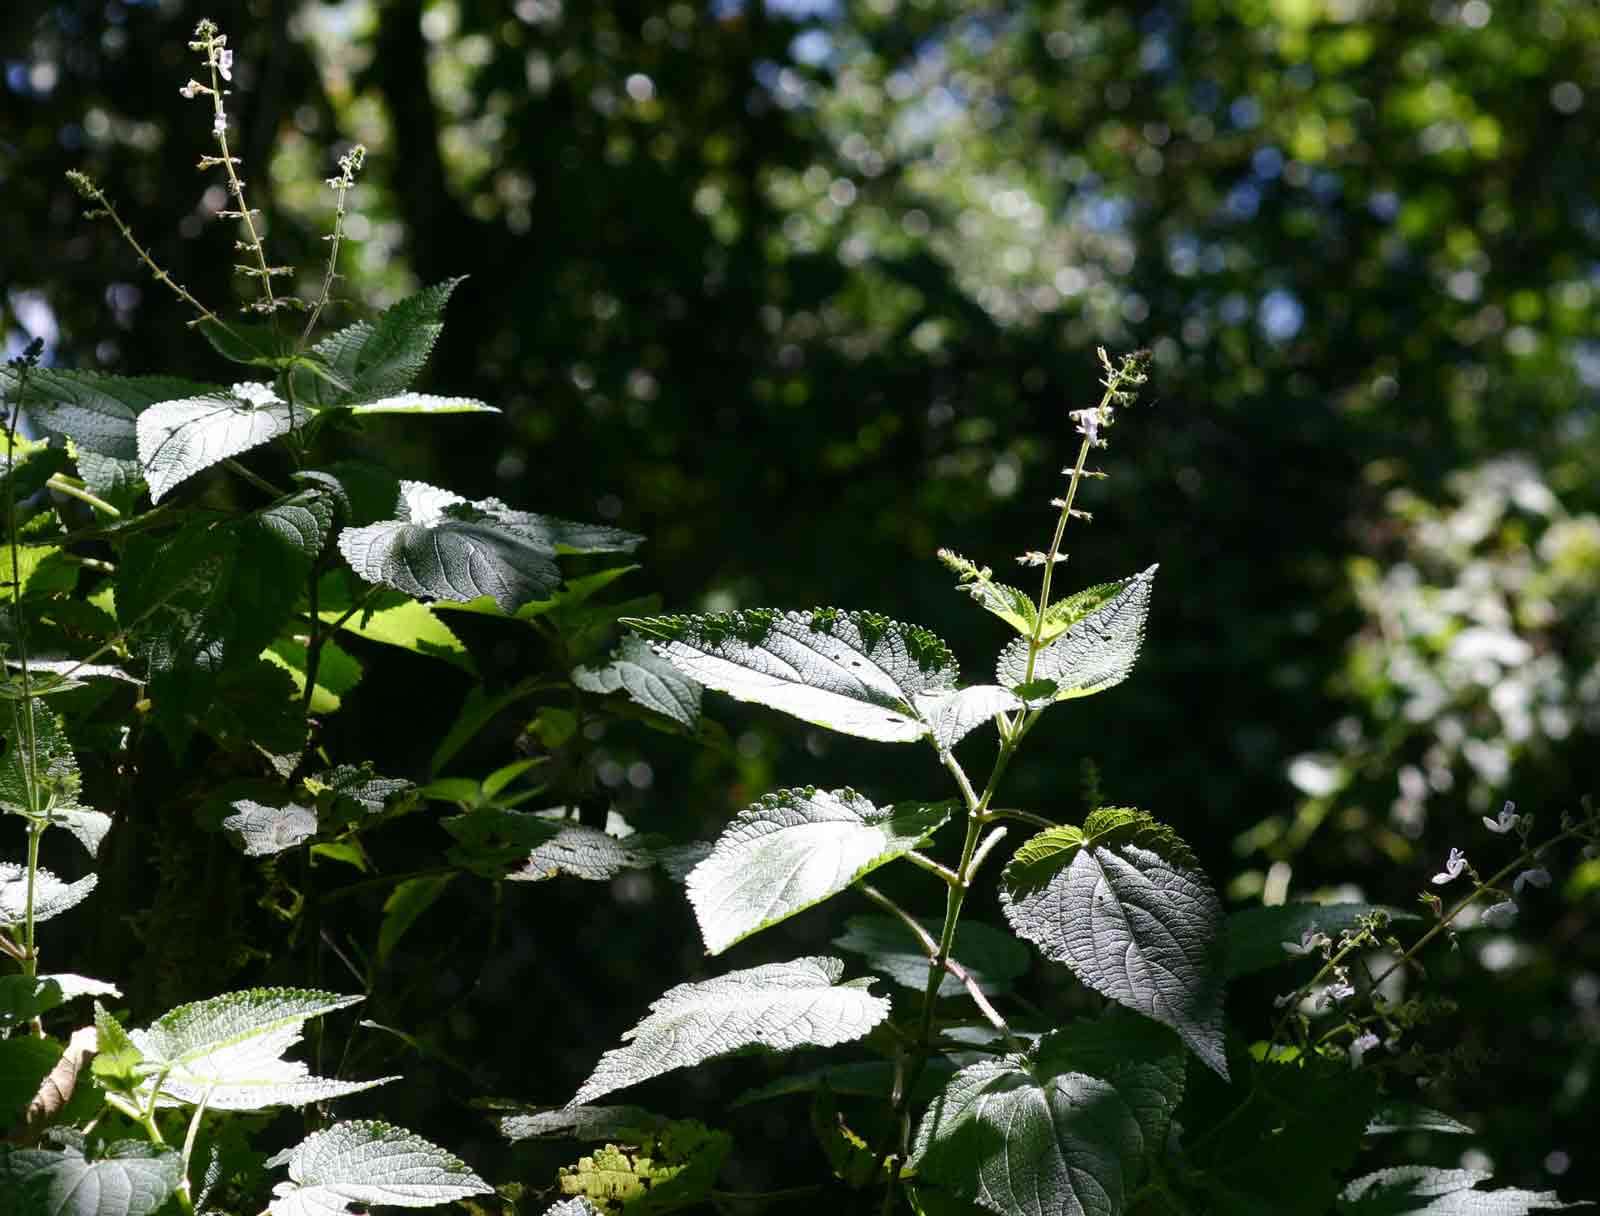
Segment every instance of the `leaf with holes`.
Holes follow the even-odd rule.
[[[1143,1148],[1140,1127],[1126,1101],[1108,1081],[1079,1072],[1060,1071],[1031,1053],[978,1063],[960,1070],[925,1112],[918,1126],[909,1165],[924,1179],[1004,1216],[1117,1216],[1123,1210],[1125,1158],[1138,1156]]]
[[[912,742],[927,736],[930,728],[914,705],[919,695],[952,692],[959,669],[947,646],[929,631],[870,613],[818,609],[804,612],[757,610],[711,615],[622,618],[622,622],[652,641],[655,651],[696,682],[740,699],[765,705],[827,729],[879,741]]]
[[[624,637],[610,662],[601,668],[579,667],[572,672],[573,683],[578,688],[601,694],[624,692],[635,703],[675,721],[692,731],[698,726],[701,707],[701,686],[682,674],[674,665],[655,654],[648,645],[635,634]]]
[[[1090,695],[1119,684],[1130,674],[1139,653],[1148,612],[1156,565],[1131,578],[1083,592],[1063,602],[1078,607],[1095,606],[1068,626],[1056,640],[1039,650],[1029,673],[1029,640],[1017,638],[1001,652],[997,665],[998,681],[1012,690],[1029,682],[1050,681],[1055,685],[1054,701]]]
[[[67,1133],[69,1140],[61,1150],[0,1148],[0,1216],[150,1216],[170,1200],[182,1178],[182,1159],[176,1151],[137,1140],[119,1140],[97,1148],[93,1157],[86,1156],[84,1139],[76,1133]]]
[[[69,884],[42,867],[34,872],[33,909],[35,923],[50,919],[77,905],[89,896],[97,884],[97,876],[91,873]],[[20,926],[25,918],[28,881],[28,868],[18,863],[0,861],[0,926]]]
[[[142,412],[137,419],[138,458],[154,504],[178,484],[221,461],[277,439],[304,423],[308,416],[303,409],[296,413],[265,384],[238,384],[229,392],[163,401]]]
[[[740,813],[717,840],[710,855],[690,873],[686,888],[709,953],[717,954],[754,933],[829,898],[872,871],[914,849],[947,820],[955,804],[910,802],[880,808],[851,789],[820,791],[812,786],[770,793]]]
[[[1081,829],[1065,825],[1041,832],[1019,848],[1002,875],[1001,902],[1012,930],[1038,947],[1047,959],[1067,965],[1081,982],[1123,1005],[1172,1027],[1207,1065],[1226,1076],[1222,1035],[1221,906],[1192,853],[1177,835],[1140,810],[1107,808],[1092,812]]]
[[[181,1006],[164,1015],[147,1029],[131,1031],[129,1039],[142,1054],[144,1073],[162,1076],[159,1105],[196,1104],[204,1100],[209,1108],[221,1110],[260,1110],[278,1106],[297,1106],[364,1090],[397,1078],[362,1081],[342,1081],[310,1076],[306,1064],[282,1059],[283,1052],[300,1040],[304,1021],[358,1003],[363,997],[287,988],[263,988],[231,993]],[[152,1080],[145,1080],[145,1101]]]
[[[338,1216],[376,1206],[430,1207],[494,1191],[456,1156],[409,1131],[375,1120],[342,1121],[309,1136],[298,1145],[267,1160],[267,1169],[287,1164],[289,1180],[275,1184],[268,1210],[271,1216]]]
[[[754,1048],[784,1051],[806,1046],[830,1046],[861,1038],[889,1015],[889,1001],[869,992],[870,978],[839,983],[845,967],[839,959],[810,957],[737,971],[702,982],[677,985],[652,1004],[650,1014],[622,1037],[628,1045],[606,1052],[568,1106],[581,1106],[600,1096],[715,1057]]]

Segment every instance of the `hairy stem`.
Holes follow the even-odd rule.
[[[312,308],[300,340],[302,347],[310,338],[321,313],[330,299],[332,288],[337,277],[336,268],[339,250],[343,238],[347,196],[354,183],[354,174],[361,168],[365,155],[365,146],[358,144],[339,160],[340,176],[329,180],[337,199],[332,233],[324,239],[331,243],[323,281],[318,296]]]

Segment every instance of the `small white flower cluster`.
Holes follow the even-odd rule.
[[[182,96],[189,100],[201,95],[211,96],[214,102],[213,135],[220,140],[225,137],[227,129],[227,116],[223,99],[226,91],[215,85],[217,76],[227,83],[233,80],[234,51],[226,45],[227,36],[216,31],[216,26],[208,20],[203,20],[196,25],[194,40],[190,42],[190,48],[204,54],[206,67],[213,72],[213,85],[208,86],[192,78],[179,90]]]
[[[1522,895],[1526,887],[1548,888],[1554,879],[1544,867],[1535,866],[1522,870],[1512,882],[1512,899],[1497,902],[1483,911],[1482,922],[1490,928],[1505,929],[1515,923],[1518,913],[1516,899]],[[1507,835],[1515,831],[1525,838],[1532,822],[1516,812],[1514,801],[1506,801],[1496,817],[1483,816],[1481,821],[1489,831],[1498,835]],[[1435,885],[1446,885],[1467,871],[1476,880],[1466,856],[1460,849],[1452,847],[1443,870],[1431,879]]]

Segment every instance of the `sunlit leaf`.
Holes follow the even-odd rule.
[[[1038,946],[1047,959],[1067,965],[1082,983],[1127,1007],[1172,1027],[1206,1064],[1226,1076],[1222,1036],[1221,905],[1190,851],[1176,834],[1141,811],[1115,808],[1093,811],[1081,829],[1069,825],[1044,830],[1019,848],[1002,875],[1001,901],[1010,925],[1019,935]]]
[[[944,643],[929,631],[870,613],[819,609],[803,612],[756,610],[712,615],[626,618],[621,621],[652,641],[655,651],[696,682],[743,700],[759,703],[829,729],[878,741],[911,742],[926,736],[930,729],[914,706],[918,695],[954,691],[959,666]]]
[[[174,1193],[181,1179],[182,1159],[177,1151],[140,1140],[121,1140],[99,1147],[91,1159],[80,1136],[60,1149],[23,1149],[0,1146],[0,1216],[152,1216]]]
[[[494,1190],[456,1156],[409,1131],[375,1120],[343,1121],[315,1133],[267,1162],[268,1169],[287,1164],[289,1181],[276,1183],[268,1210],[272,1216],[338,1216],[376,1206],[430,1207]]]
[[[159,501],[176,485],[221,461],[282,437],[309,417],[303,409],[297,415],[265,385],[237,385],[230,392],[158,402],[140,414],[137,420],[138,457],[154,503]]]
[[[628,1045],[606,1052],[568,1106],[583,1105],[605,1094],[708,1059],[754,1047],[783,1051],[805,1046],[829,1046],[861,1038],[889,1014],[889,1000],[869,993],[870,978],[839,983],[845,966],[837,959],[814,957],[738,970],[706,981],[677,985],[652,1004],[650,1015],[623,1036]]]
[[[715,954],[758,931],[825,900],[873,870],[913,850],[948,818],[955,804],[908,802],[880,808],[852,790],[821,791],[812,786],[770,793],[740,813],[716,841],[711,854],[690,873],[686,887],[709,952]]]
[[[475,398],[438,396],[416,393],[406,393],[386,397],[353,406],[351,412],[358,415],[434,415],[476,413],[500,413],[499,409]]]
[[[1478,1189],[1491,1178],[1489,1172],[1475,1169],[1446,1169],[1423,1165],[1394,1167],[1369,1174],[1352,1182],[1339,1197],[1338,1212],[1352,1216],[1516,1216],[1536,1211],[1589,1206],[1582,1203],[1562,1203],[1554,1191],[1534,1192],[1518,1188]]]
[[[701,686],[683,674],[673,664],[660,657],[637,634],[625,636],[609,664],[599,668],[581,667],[574,670],[571,678],[578,688],[602,694],[624,691],[633,702],[676,721],[689,730],[694,730],[699,721],[701,705]]]
[[[1039,650],[1029,673],[1027,638],[1016,639],[1003,650],[997,664],[998,681],[1012,690],[1029,681],[1050,680],[1056,685],[1054,699],[1059,700],[1089,695],[1117,685],[1131,673],[1142,642],[1156,567],[1152,566],[1140,574],[1106,588],[1095,588],[1079,595],[1092,596],[1098,605],[1075,621],[1056,640]],[[1115,594],[1104,594],[1114,588]]]
[[[120,996],[121,992],[114,984],[73,974],[0,976],[0,1030],[8,1030],[73,999],[83,996]]]
[[[312,809],[292,803],[280,806],[270,806],[249,800],[239,800],[231,804],[235,812],[223,820],[222,827],[239,834],[245,854],[249,856],[272,856],[295,846],[316,834],[318,823],[316,812]]]
[[[55,917],[80,903],[90,895],[97,884],[97,875],[91,873],[69,884],[42,867],[35,870],[33,888],[33,910],[35,923]],[[16,926],[25,920],[28,883],[28,868],[16,862],[0,861],[0,925]]]

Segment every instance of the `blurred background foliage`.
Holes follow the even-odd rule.
[[[1068,583],[1098,582],[1162,562],[1149,638],[1137,677],[1103,698],[1059,710],[1008,782],[1007,799],[1067,818],[1083,811],[1087,760],[1107,801],[1145,806],[1178,826],[1236,905],[1341,891],[1408,906],[1452,845],[1497,867],[1479,818],[1510,798],[1551,828],[1600,772],[1600,197],[1600,8],[1555,0],[1194,0],[1190,4],[947,3],[942,0],[342,0],[14,0],[0,8],[0,294],[8,355],[37,334],[58,365],[228,375],[107,227],[86,224],[61,172],[88,169],[173,274],[210,302],[237,292],[219,185],[194,171],[207,119],[180,97],[196,17],[217,19],[235,45],[244,166],[277,258],[317,272],[335,156],[357,139],[371,150],[355,199],[344,294],[373,305],[461,273],[432,383],[498,403],[503,416],[388,429],[380,439],[395,467],[466,494],[639,530],[652,540],[631,590],[677,610],[763,605],[868,607],[935,627],[980,676],[1002,637],[931,558],[945,544],[998,567],[1045,540],[1074,409],[1093,401],[1096,345],[1153,351],[1150,405],[1122,417],[1071,548]],[[441,1089],[557,1101],[663,985],[705,969],[679,891],[629,879],[606,908],[548,889],[515,892],[509,954],[471,977],[450,966],[401,986],[381,1019],[416,1030]],[[1557,887],[1530,901],[1515,932],[1469,932],[1431,971],[1466,1011],[1432,1029],[1470,1060],[1429,1099],[1469,1115],[1502,1181],[1595,1193],[1600,1163],[1579,1151],[1600,1112],[1600,863],[1560,859]],[[691,838],[776,784],[813,781],[890,797],[943,789],[930,758],[835,741],[713,697],[734,746],[696,754],[645,731],[598,740],[595,778],[640,826]],[[351,694],[339,730],[378,756],[426,755],[467,691],[430,668],[404,668]],[[474,636],[490,686],[512,684],[531,659],[522,640]],[[838,925],[820,912],[738,953],[823,947]],[[534,705],[459,760],[481,774],[505,762]],[[1236,993],[1236,1017],[1255,1025],[1271,991]],[[425,1012],[427,984],[471,992]],[[716,1103],[694,1078],[671,1100]]]

